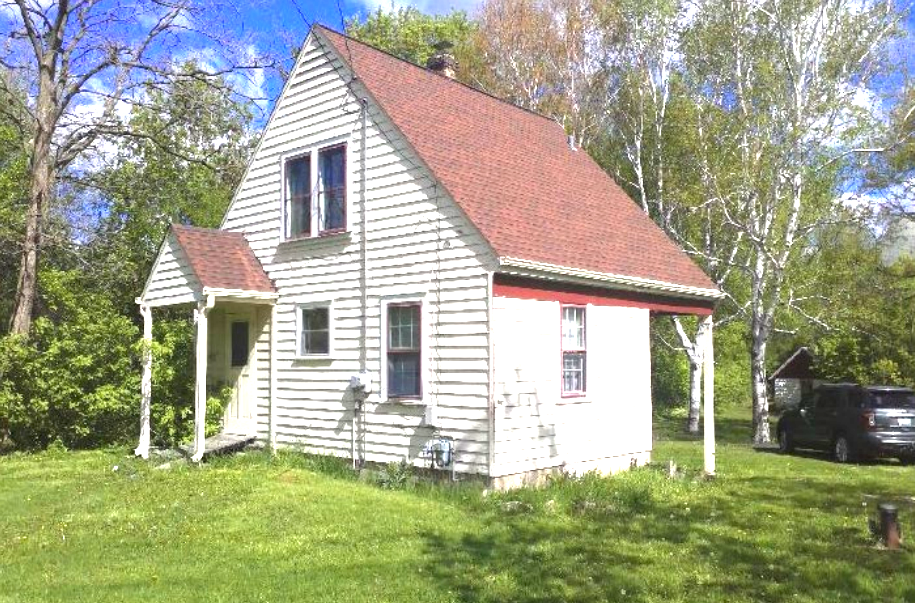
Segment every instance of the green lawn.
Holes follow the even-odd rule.
[[[545,489],[483,497],[478,486],[427,488],[392,492],[353,478],[333,463],[286,453],[275,458],[259,453],[218,460],[203,467],[157,471],[119,451],[0,457],[0,601],[451,601],[850,601],[915,601],[915,546],[896,553],[879,549],[867,531],[864,495],[898,498],[915,495],[915,470],[891,462],[843,467],[816,456],[786,457],[752,450],[741,443],[748,430],[745,420],[725,415],[720,422],[719,477],[710,483],[698,478],[702,442],[660,435],[653,455],[658,462],[672,458],[688,470],[682,479],[668,480],[659,470],[643,469],[607,479],[561,480]],[[915,532],[915,511],[905,509],[904,536]],[[662,420],[658,430],[670,432]]]

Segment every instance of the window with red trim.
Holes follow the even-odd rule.
[[[562,384],[562,394],[570,396],[581,395],[586,392],[586,370],[587,362],[586,339],[586,308],[582,306],[566,305],[561,305],[561,310]]]
[[[404,398],[422,398],[421,321],[421,303],[404,303],[402,304],[389,304],[387,310],[387,393],[389,397]]]
[[[340,145],[319,150],[320,184],[320,226],[319,231],[323,233],[343,231],[346,226],[346,145]]]

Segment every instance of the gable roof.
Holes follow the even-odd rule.
[[[275,293],[275,288],[242,233],[172,224],[171,230],[187,258],[189,265],[203,288]]]
[[[329,42],[342,62],[347,65],[421,157],[437,179],[489,243],[504,265],[515,260],[627,278],[628,282],[688,288],[696,295],[713,298],[720,295],[714,283],[626,194],[583,150],[571,150],[564,130],[558,123],[371,47],[318,24],[313,29]]]
[[[800,347],[770,375],[769,380],[773,382],[777,379],[817,379],[817,374],[813,368],[814,357],[811,351],[806,347]]]

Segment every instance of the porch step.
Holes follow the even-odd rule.
[[[226,454],[239,451],[243,449],[254,442],[256,438],[254,435],[225,433],[223,432],[205,439],[204,452],[204,460],[207,456]],[[193,445],[188,445],[180,447],[189,456],[193,454]]]

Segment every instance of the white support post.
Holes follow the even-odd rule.
[[[278,356],[277,352],[278,342],[278,330],[277,319],[278,313],[277,304],[271,305],[270,328],[270,351],[269,374],[269,403],[268,444],[271,452],[275,454],[276,450],[276,405],[278,368],[277,366]]]
[[[716,468],[715,457],[715,429],[714,406],[714,368],[713,317],[710,315],[703,319],[705,330],[705,346],[703,364],[704,406],[703,410],[704,452],[704,470],[706,475],[711,476],[715,475]]]
[[[139,442],[134,454],[148,460],[149,454],[151,430],[150,423],[151,392],[152,378],[152,309],[147,305],[139,301],[139,307],[143,320],[143,340],[142,363],[141,393],[140,432]]]
[[[198,303],[198,307],[194,314],[197,328],[196,343],[196,363],[195,400],[194,451],[191,461],[200,462],[204,456],[205,438],[206,410],[207,395],[206,390],[208,333],[207,327],[209,310],[213,307],[214,297],[208,296],[206,300]]]

